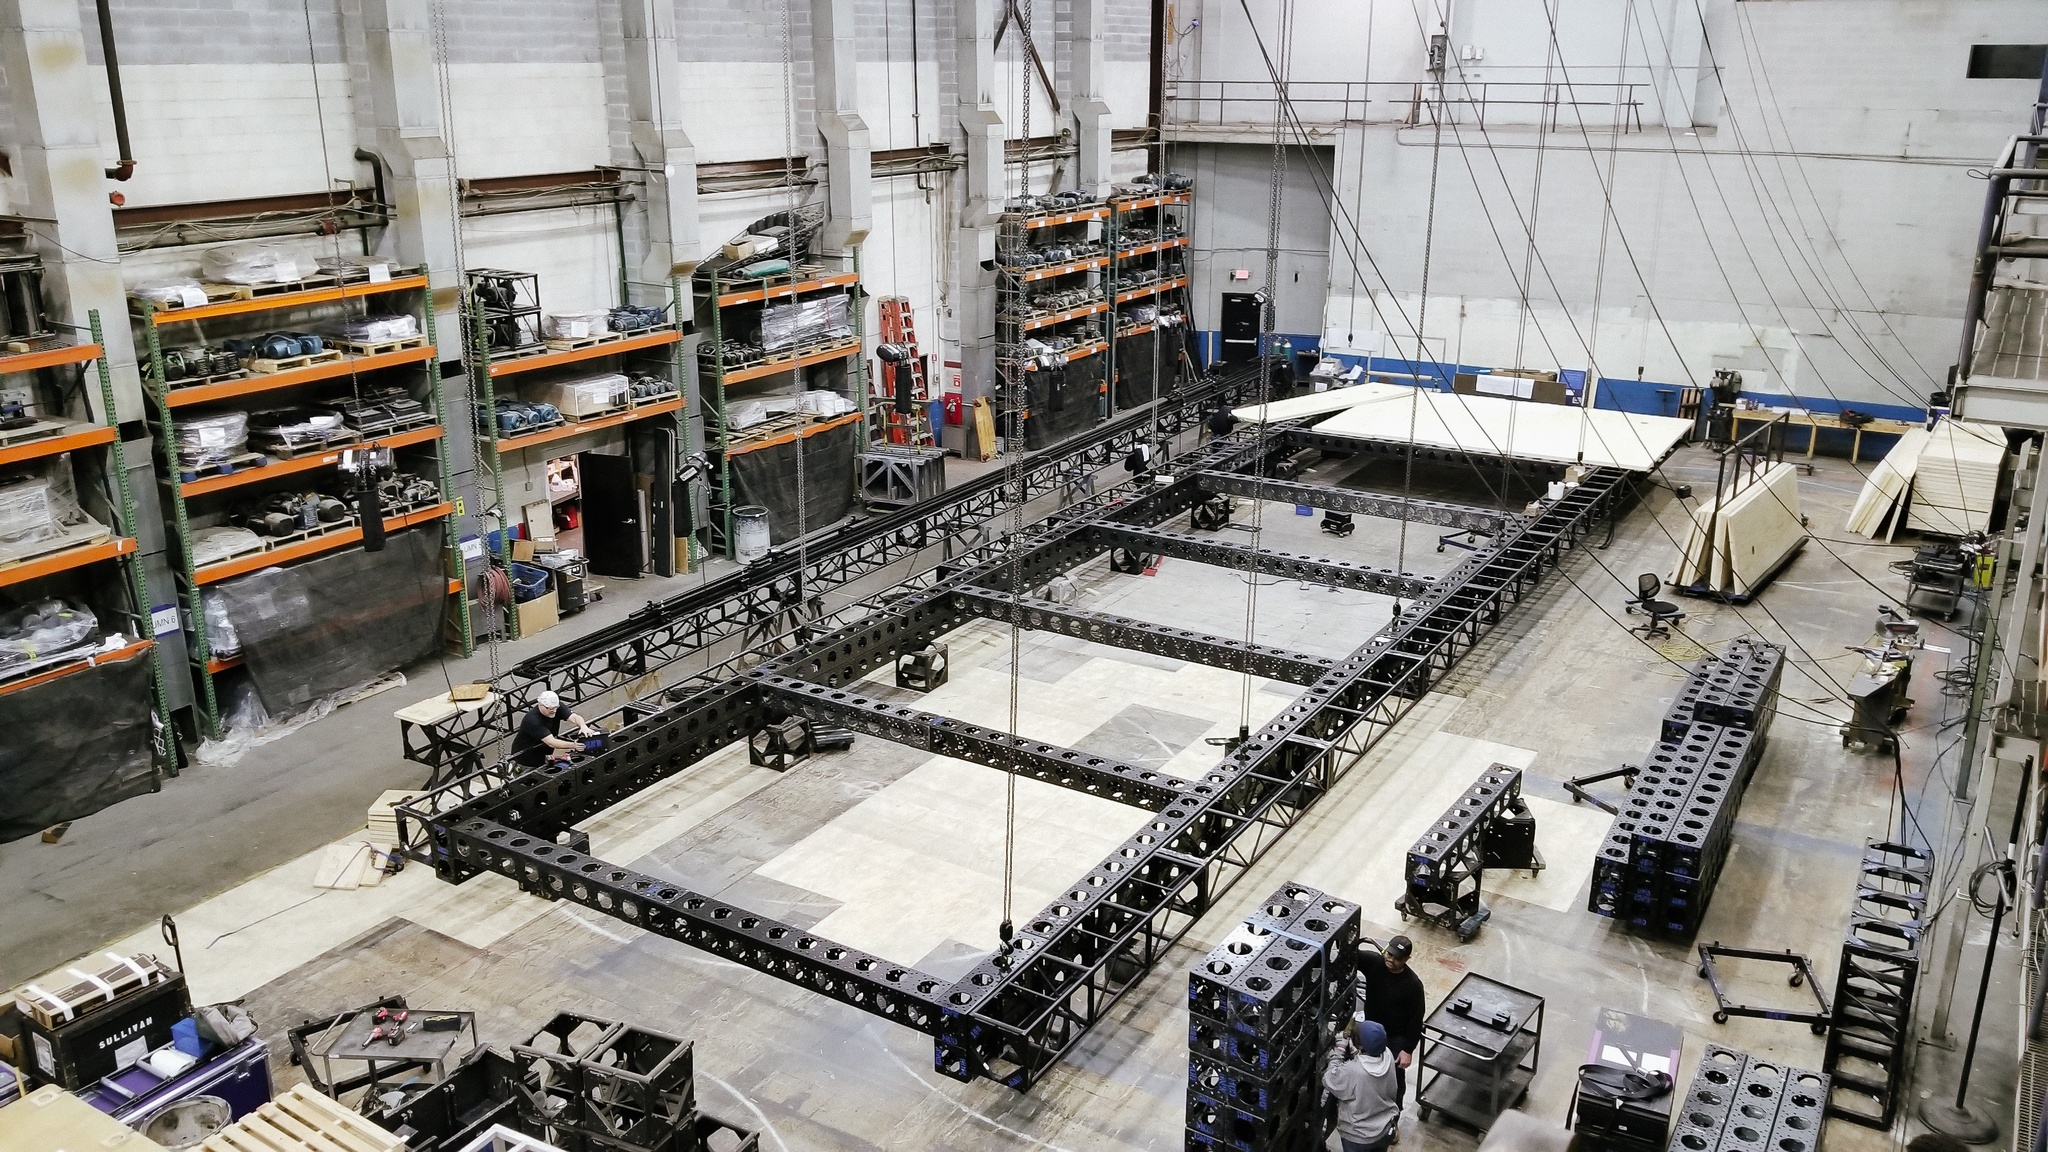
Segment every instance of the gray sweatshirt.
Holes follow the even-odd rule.
[[[1384,1051],[1377,1059],[1354,1053],[1349,1059],[1341,1058],[1341,1048],[1331,1052],[1323,1077],[1323,1084],[1337,1102],[1337,1128],[1341,1138],[1354,1142],[1369,1143],[1389,1136],[1398,1121],[1400,1111],[1395,1073],[1395,1062],[1391,1050]]]

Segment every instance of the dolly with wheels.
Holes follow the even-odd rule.
[[[1807,1023],[1815,1035],[1825,1035],[1832,1018],[1831,1008],[1807,957],[1789,950],[1773,951],[1724,946],[1718,942],[1697,946],[1700,956],[1699,975],[1709,982],[1717,1002],[1717,1009],[1713,1014],[1714,1023],[1725,1024],[1731,1016],[1740,1016]],[[1793,969],[1788,981],[1790,987],[1807,986],[1817,1000],[1818,1010],[1813,1012],[1739,1004],[1730,1000],[1723,988],[1715,964],[1716,958],[1739,958],[1785,964]]]

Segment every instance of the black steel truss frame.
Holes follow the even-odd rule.
[[[992,621],[1017,624],[1031,631],[1049,631],[1121,649],[1158,655],[1234,671],[1244,671],[1276,681],[1301,685],[1312,684],[1339,662],[1335,659],[1186,630],[1132,618],[1078,609],[1041,599],[971,586],[953,590],[953,602],[966,613]]]
[[[1389,580],[1374,588],[1419,599],[1345,660],[1332,662],[1293,703],[1201,777],[1187,781],[859,696],[843,686],[969,620],[1010,608],[990,587],[1034,586],[1190,508],[1206,496],[1196,475],[1212,470],[1262,470],[1292,449],[1284,437],[1240,435],[1196,450],[1181,477],[1133,497],[1110,493],[1089,498],[981,561],[937,578],[756,669],[652,703],[628,705],[608,749],[573,765],[511,775],[489,768],[400,807],[402,820],[425,832],[428,860],[450,882],[493,870],[546,897],[566,899],[934,1036],[936,1070],[958,1079],[990,1078],[1024,1091],[1044,1075],[1324,793],[1584,537],[1634,493],[1627,473],[1599,469],[1445,577],[1423,584]],[[1133,804],[1153,813],[1140,829],[1050,905],[1017,924],[1013,953],[989,957],[960,980],[949,982],[587,854],[574,824],[791,713]],[[1140,626],[1101,634],[1165,646],[1162,631]],[[1235,642],[1202,636],[1185,650],[1220,659]],[[1345,587],[1358,577],[1320,561]],[[1241,666],[1269,657],[1237,647]]]
[[[432,727],[400,721],[402,755],[431,769],[430,787],[485,769],[494,749],[546,688],[572,705],[639,682],[693,655],[734,640],[771,638],[809,620],[816,607],[799,601],[847,584],[928,549],[970,541],[1019,502],[1007,470],[995,472],[918,505],[844,526],[807,546],[810,564],[800,577],[796,549],[781,550],[747,568],[668,599],[646,605],[619,622],[515,665],[489,682],[494,696],[482,707]],[[1024,503],[1052,493],[1084,494],[1090,477],[1123,459],[1133,447],[1200,427],[1206,408],[1241,395],[1258,375],[1249,369],[1192,384],[1179,394],[1133,410],[1028,459],[1023,468]]]
[[[1404,598],[1424,597],[1436,584],[1436,578],[1409,574],[1372,566],[1288,552],[1208,536],[1114,523],[1098,523],[1087,529],[1090,539],[1104,550],[1117,549],[1184,560],[1242,571],[1248,568],[1258,574]]]
[[[1213,493],[1301,505],[1324,510],[1420,523],[1495,536],[1504,528],[1524,519],[1517,514],[1442,502],[1406,499],[1379,493],[1224,472],[1204,471],[1192,477],[1201,488]]]

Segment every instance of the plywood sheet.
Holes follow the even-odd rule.
[[[1409,386],[1370,382],[1271,402],[1264,405],[1253,404],[1234,409],[1233,413],[1240,421],[1256,423],[1266,420],[1285,420],[1340,412],[1365,404],[1401,397],[1418,390]]]
[[[1672,418],[1404,388],[1407,396],[1359,404],[1320,423],[1317,430],[1395,443],[1410,442],[1486,458],[1508,457],[1562,464],[1581,463],[1646,473],[1692,431],[1693,421]]]
[[[1848,530],[1873,539],[1883,533],[1899,504],[1911,489],[1918,462],[1930,439],[1930,433],[1922,428],[1913,428],[1901,435],[1897,443],[1871,471],[1847,521]]]

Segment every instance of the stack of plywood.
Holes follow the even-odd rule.
[[[1919,460],[1930,439],[1930,432],[1916,428],[1902,434],[1897,443],[1871,471],[1847,522],[1848,530],[1871,539],[1884,538],[1890,540],[1904,519],[1902,512],[1909,500]]]
[[[332,1100],[301,1084],[199,1144],[199,1152],[404,1152],[405,1141]]]
[[[8,1152],[164,1152],[161,1146],[57,1086],[46,1086],[0,1108],[0,1148]]]
[[[1506,458],[1553,463],[1615,467],[1634,472],[1649,472],[1693,431],[1692,420],[1520,401],[1491,396],[1455,394],[1402,386],[1363,385],[1323,394],[1276,402],[1268,407],[1274,418],[1314,414],[1343,399],[1347,406],[1315,426],[1319,431],[1388,443],[1408,443],[1486,459]],[[1237,410],[1241,418],[1256,420],[1263,410],[1257,406]]]
[[[2000,427],[1945,419],[1936,426],[1918,458],[1905,527],[1922,532],[1954,537],[1987,530],[2007,445]]]
[[[1678,561],[1667,579],[1671,584],[1695,593],[1744,600],[1754,595],[1808,538],[1800,510],[1796,467],[1779,462],[1717,494],[1715,500],[1696,509]]]

